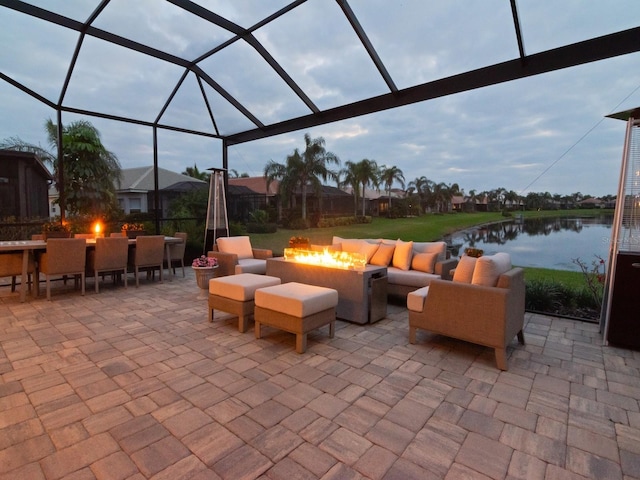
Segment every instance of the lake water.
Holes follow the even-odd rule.
[[[525,267],[538,267],[562,270],[580,271],[579,267],[571,260],[579,258],[589,268],[596,255],[607,260],[612,231],[613,215],[608,215],[587,218],[575,217],[514,220],[485,226],[456,233],[445,238],[450,247],[453,256],[461,255],[465,248],[472,247],[483,249],[485,254],[492,254],[498,252],[510,253],[513,265]]]

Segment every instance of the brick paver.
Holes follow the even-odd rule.
[[[90,287],[84,297],[62,286],[50,303],[42,297],[22,304],[6,283],[0,283],[0,480],[33,479],[193,480],[298,478],[303,479],[443,479],[474,478],[511,479],[583,478],[640,479],[640,353],[602,345],[598,325],[526,313],[525,346],[513,341],[509,349],[509,372],[498,371],[492,350],[436,335],[426,336],[416,345],[409,345],[406,308],[392,302],[386,319],[364,326],[338,321],[335,338],[311,334],[306,354],[295,354],[293,337],[276,332],[256,341],[252,329],[241,335],[234,320],[216,312],[216,322],[207,323],[207,293],[196,286],[192,272],[161,283],[143,281],[140,288],[106,288],[97,296]]]

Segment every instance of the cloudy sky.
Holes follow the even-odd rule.
[[[418,104],[230,147],[228,168],[259,177],[269,159],[284,163],[287,155],[304,146],[304,134],[325,138],[326,148],[344,160],[372,159],[383,165],[400,167],[407,182],[421,176],[437,182],[456,183],[467,192],[505,188],[525,195],[529,192],[578,193],[597,195],[616,194],[625,130],[624,122],[605,118],[607,114],[640,106],[640,53],[621,57],[428,101]],[[348,0],[397,87],[401,89],[519,57],[508,0],[390,1],[386,0]],[[84,41],[63,100],[65,106],[150,122],[215,133],[194,73],[189,73],[164,112],[163,107],[185,69],[105,42],[89,34]],[[258,40],[320,110],[389,92],[335,0],[310,0],[253,32]],[[41,96],[57,104],[79,33],[0,7],[0,72]],[[94,27],[193,61],[234,35],[161,0],[112,0],[96,19]],[[531,54],[640,25],[640,2],[633,0],[588,1],[518,0],[526,54]],[[197,65],[262,123],[268,124],[310,113],[308,109],[247,42],[238,41],[199,61]],[[56,119],[55,111],[0,78],[0,139],[15,137],[47,147],[43,126],[46,118]],[[153,135],[150,127],[63,112],[63,124],[83,118],[92,122],[101,132],[104,145],[118,156],[123,168],[153,164]],[[195,164],[201,169],[222,166],[220,140],[159,129],[158,140],[159,166],[179,172]],[[247,29],[290,3],[284,0],[203,0],[194,2]],[[219,133],[227,134],[253,128],[251,121],[208,85],[203,87]],[[97,0],[45,0],[29,2],[75,20],[84,22],[99,4]]]

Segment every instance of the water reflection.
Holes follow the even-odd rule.
[[[501,251],[511,253],[513,265],[550,268],[568,270],[579,270],[571,259],[580,258],[584,261],[590,262],[597,255],[607,259],[613,221],[613,215],[602,215],[595,217],[569,217],[524,219],[517,217],[512,220],[483,226],[454,234],[446,237],[452,256],[458,257],[463,253],[465,248],[471,247],[483,249],[487,255]]]

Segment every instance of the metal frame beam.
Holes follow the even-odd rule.
[[[528,56],[523,59],[516,59],[400,90],[396,92],[382,95],[323,111],[317,114],[299,117],[260,128],[226,136],[228,145],[233,145],[347,119],[458,93],[592,62],[640,51],[640,27],[631,29],[573,44]]]

